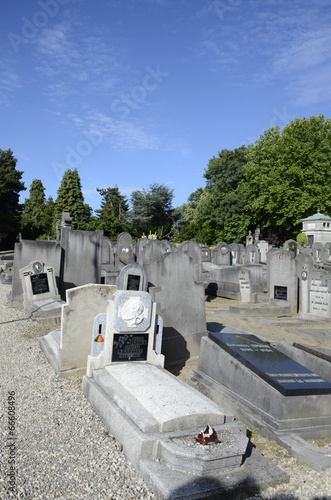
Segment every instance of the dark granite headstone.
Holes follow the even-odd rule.
[[[48,278],[46,273],[43,273],[39,274],[31,275],[31,283],[32,287],[33,295],[41,294],[50,292],[49,291],[49,289]]]
[[[312,395],[319,394],[331,394],[331,384],[322,378],[255,336],[250,334],[223,334],[220,332],[209,332],[209,338],[241,362],[282,394],[286,396]]]
[[[147,354],[149,334],[142,333],[136,334],[125,334],[114,334],[112,362],[126,361],[147,361]]]

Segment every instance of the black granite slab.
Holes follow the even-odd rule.
[[[32,289],[33,295],[35,295],[49,292],[48,277],[46,273],[40,273],[42,274],[38,274],[32,275],[30,276],[31,280]]]
[[[147,354],[149,334],[143,333],[139,334],[114,334],[113,347],[112,360],[113,362],[126,361],[147,361]]]
[[[322,378],[252,334],[241,333],[239,334],[230,334],[218,332],[209,332],[209,338],[234,357],[241,362],[286,397],[287,396],[313,395],[320,394],[331,394],[331,383]]]

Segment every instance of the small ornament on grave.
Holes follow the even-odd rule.
[[[220,442],[222,441],[218,440],[216,431],[208,424],[205,430],[206,431],[201,431],[195,439],[198,442],[203,445],[207,445],[217,443],[222,443]]]
[[[94,340],[94,342],[104,342],[104,339],[100,333]]]

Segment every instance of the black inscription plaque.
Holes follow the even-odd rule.
[[[331,383],[317,375],[260,339],[254,335],[242,333],[234,334],[223,334],[220,332],[209,332],[209,338],[258,375],[269,384],[285,396],[294,396],[324,394],[331,394]]]
[[[128,274],[127,286],[127,290],[135,291],[139,291],[140,280],[140,276],[138,275],[136,275]]]
[[[48,278],[46,273],[42,273],[40,274],[31,275],[31,277],[30,275],[33,294],[34,295],[41,294],[50,292],[49,291]]]
[[[131,334],[114,334],[113,347],[112,360],[113,362],[124,361],[147,361],[147,354],[148,342],[149,334],[142,333],[140,334]]]
[[[287,287],[285,286],[274,286],[274,298],[280,300],[287,300]]]

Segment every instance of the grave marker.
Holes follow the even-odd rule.
[[[331,394],[331,383],[317,375],[254,335],[242,333],[238,334],[229,334],[218,332],[209,332],[209,337],[218,345],[250,369],[278,391],[285,396],[297,396],[321,394]]]

